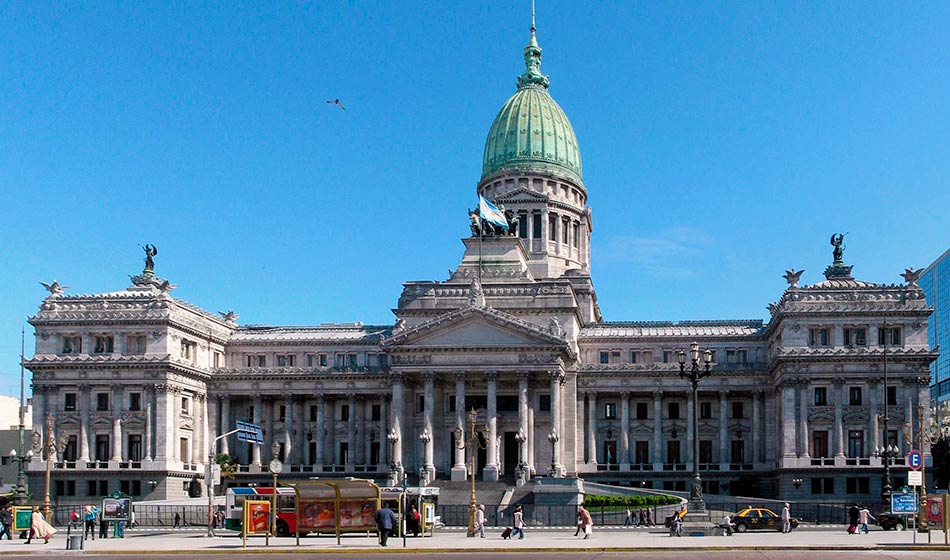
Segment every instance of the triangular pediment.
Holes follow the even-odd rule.
[[[501,203],[520,202],[532,201],[541,202],[546,202],[548,199],[547,195],[537,192],[525,187],[519,187],[509,192],[499,196],[495,200],[495,204]]]
[[[408,348],[502,348],[529,347],[562,349],[569,351],[567,343],[562,336],[497,310],[487,307],[469,306],[448,313],[401,332],[395,332],[393,336],[383,342],[383,348],[390,352]]]

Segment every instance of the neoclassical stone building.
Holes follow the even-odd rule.
[[[928,306],[912,272],[900,286],[854,280],[838,250],[822,281],[799,286],[800,272],[787,272],[788,289],[771,306],[768,321],[603,322],[590,273],[590,240],[593,228],[577,140],[568,118],[549,94],[549,79],[540,73],[541,53],[532,27],[517,91],[503,106],[489,129],[477,193],[510,211],[513,235],[469,236],[460,262],[443,282],[407,282],[396,307],[394,325],[326,324],[312,327],[240,326],[234,313],[214,314],[171,296],[173,285],[155,276],[152,260],[124,291],[74,296],[54,285],[31,320],[36,336],[35,354],[25,363],[33,374],[34,424],[40,431],[49,412],[67,449],[53,464],[54,494],[62,501],[79,501],[119,490],[146,498],[181,497],[194,476],[202,480],[212,440],[240,420],[262,425],[266,441],[260,449],[227,437],[214,450],[234,456],[241,463],[232,485],[267,481],[272,443],[278,444],[286,478],[349,476],[463,481],[471,460],[454,440],[469,410],[475,410],[487,446],[476,452],[477,474],[485,480],[513,480],[520,471],[532,476],[574,476],[656,488],[685,489],[692,469],[691,442],[699,438],[699,461],[708,493],[870,499],[880,494],[882,465],[877,449],[888,442],[906,452],[905,436],[916,430],[918,407],[929,408],[928,366],[936,357],[927,344]],[[712,352],[713,374],[699,385],[699,432],[694,434],[689,385],[678,376],[677,354],[694,342]],[[45,462],[30,462],[32,488],[42,484]],[[880,421],[886,398],[889,420],[886,434]]]

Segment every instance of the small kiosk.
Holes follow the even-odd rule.
[[[247,547],[247,535],[265,535],[265,545],[269,545],[269,541],[271,534],[271,502],[266,500],[245,500],[243,503],[242,542],[243,547]]]
[[[370,480],[349,478],[341,480],[312,480],[290,484],[294,489],[296,494],[297,544],[300,545],[300,534],[306,532],[334,532],[340,545],[342,532],[377,533],[375,514],[380,507],[380,487]]]

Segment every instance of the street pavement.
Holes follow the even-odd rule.
[[[191,554],[202,556],[218,553],[253,552],[319,553],[350,552],[409,552],[417,554],[472,552],[493,553],[570,553],[569,558],[583,557],[585,552],[680,551],[779,551],[783,550],[814,551],[927,551],[927,558],[950,558],[950,547],[944,545],[944,534],[935,531],[931,533],[932,544],[927,546],[927,534],[916,534],[911,531],[882,531],[878,528],[867,535],[848,535],[844,526],[802,527],[788,535],[773,531],[738,534],[728,537],[670,537],[664,528],[600,528],[595,527],[593,537],[588,540],[573,536],[573,529],[526,529],[524,539],[502,540],[499,529],[488,530],[485,538],[466,538],[464,530],[455,528],[438,530],[434,537],[408,537],[406,549],[401,538],[391,538],[385,550],[379,546],[375,535],[357,534],[344,535],[339,546],[334,535],[301,537],[299,547],[293,538],[272,538],[267,546],[264,537],[249,537],[246,550],[237,532],[219,531],[221,536],[207,537],[198,529],[155,532],[143,530],[129,530],[124,539],[109,538],[84,541],[85,556],[108,553],[109,557],[142,554],[160,555]],[[0,555],[49,554],[56,556],[73,555],[74,551],[66,551],[66,531],[59,531],[47,545],[38,540],[26,546],[22,541],[0,541]]]

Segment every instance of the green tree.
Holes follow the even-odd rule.
[[[237,463],[235,458],[227,454],[222,454],[220,453],[215,455],[215,463],[221,466],[221,478],[233,479],[236,471],[236,465]]]

